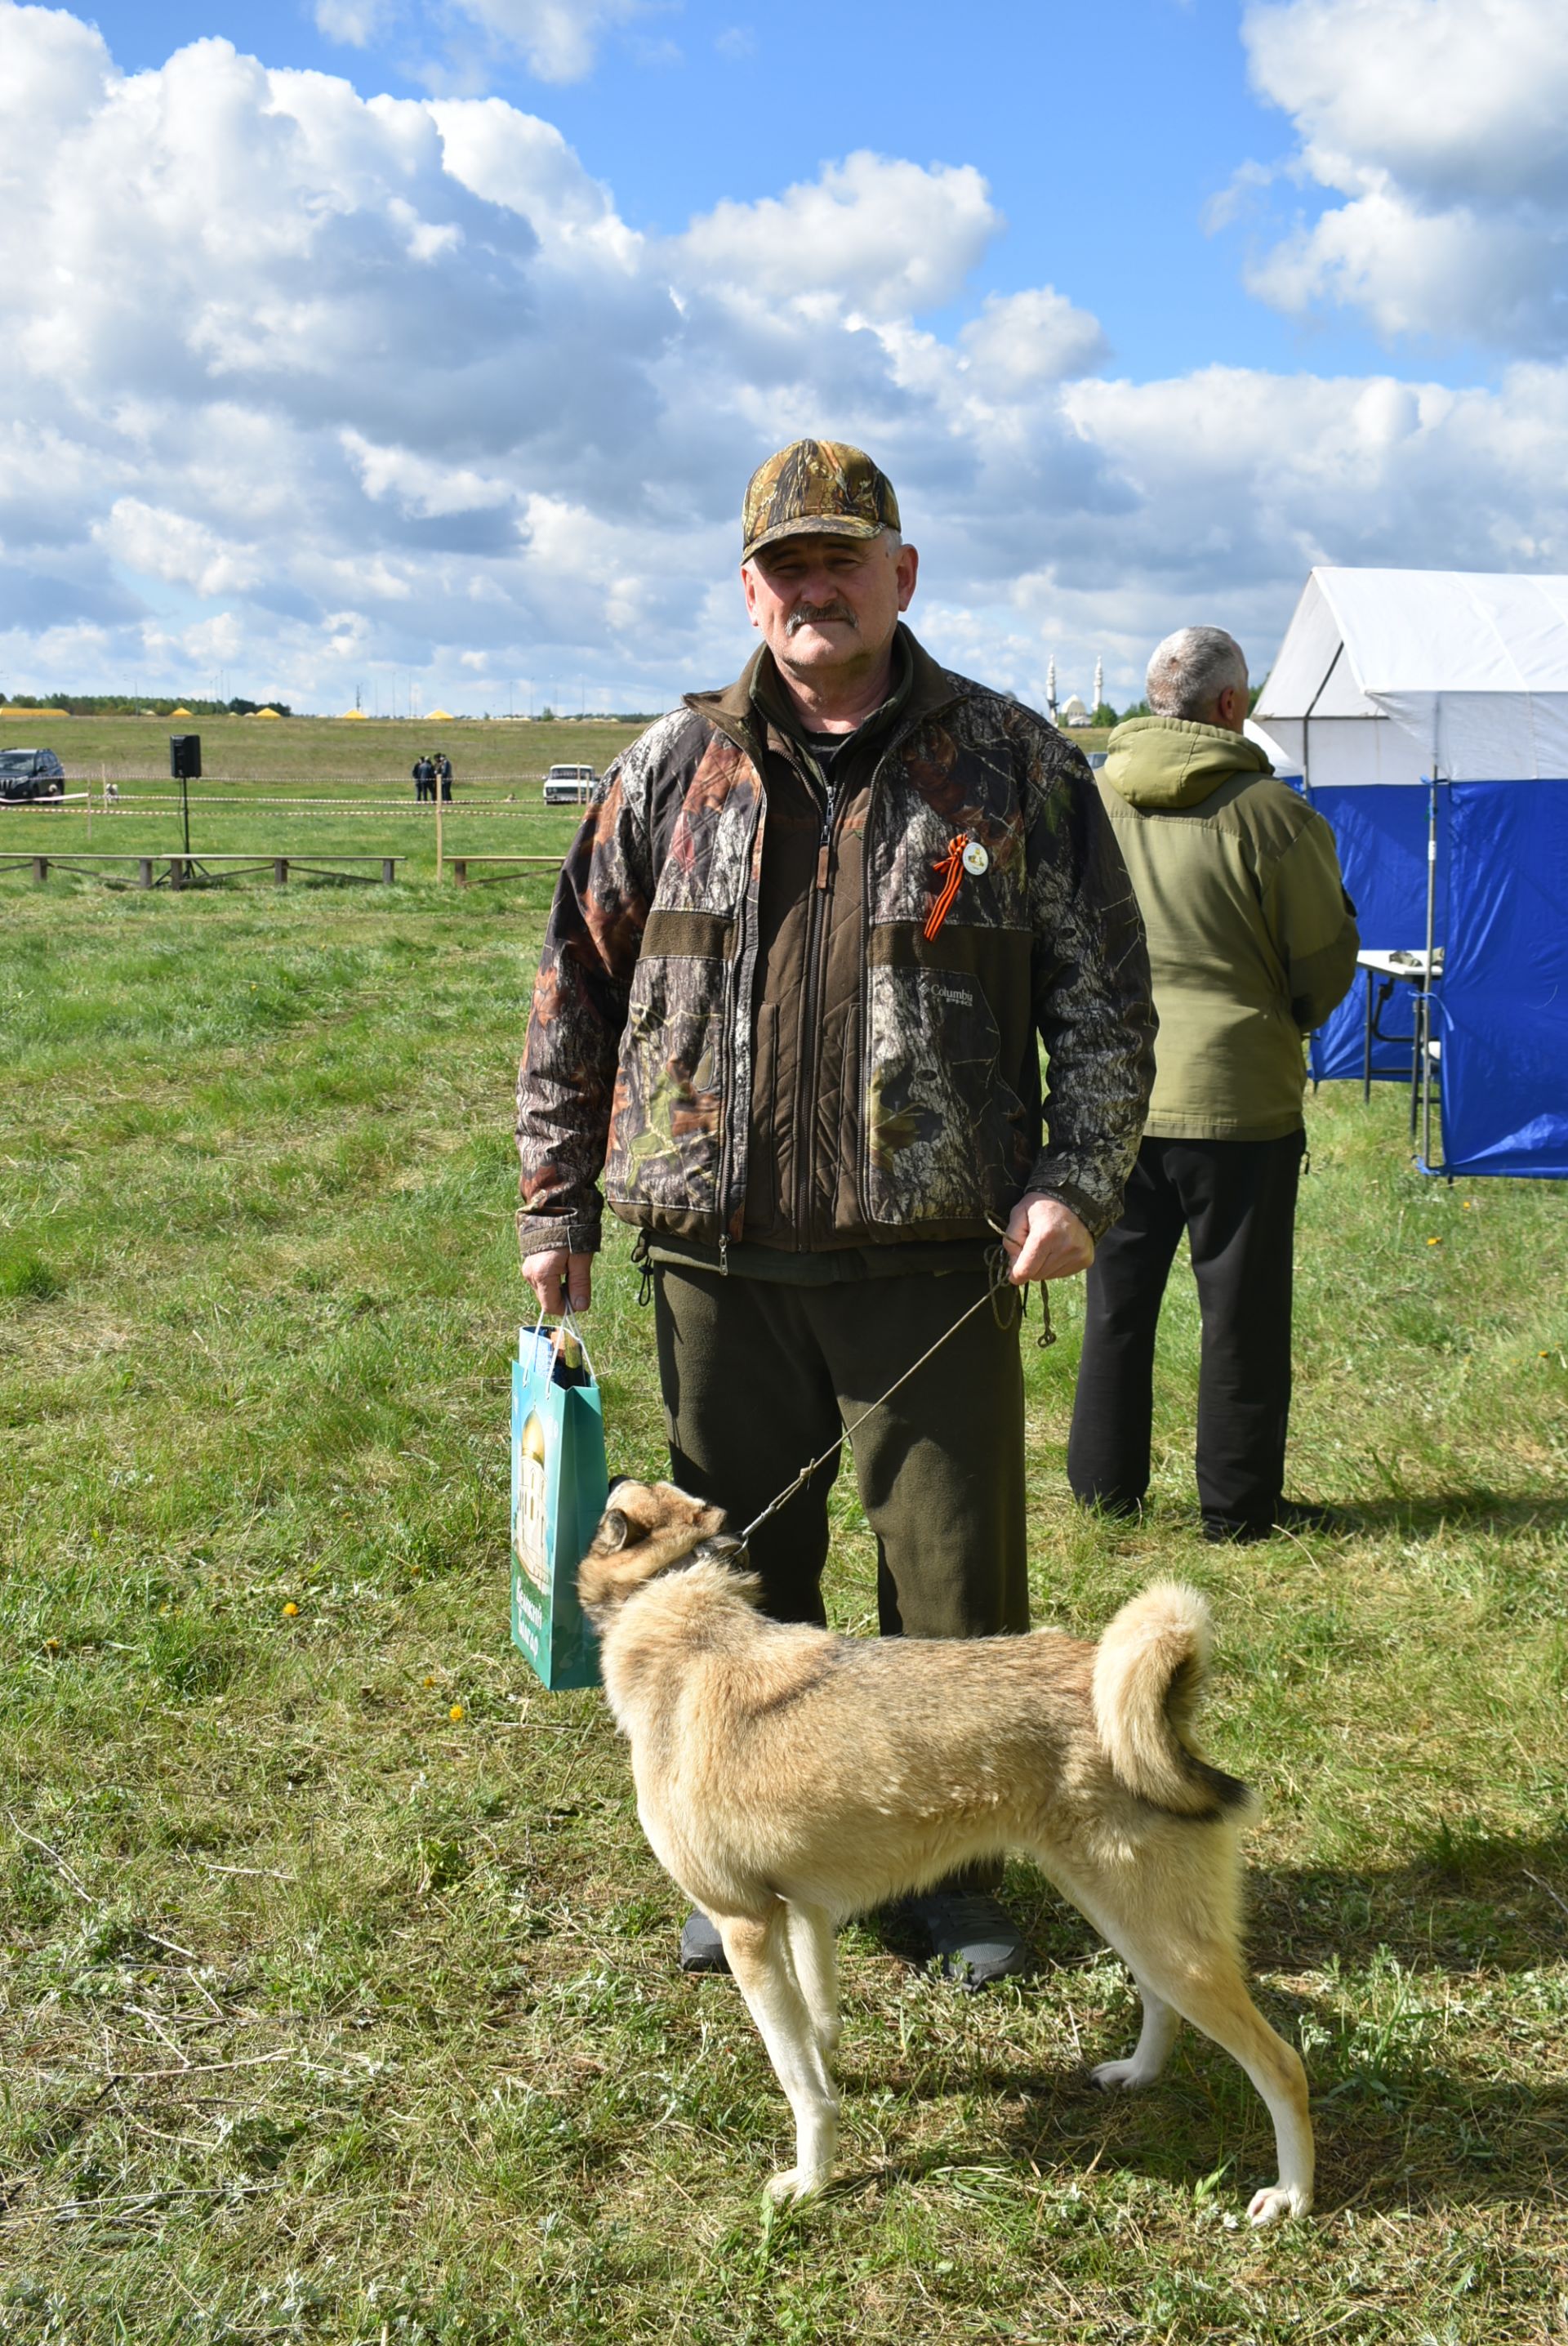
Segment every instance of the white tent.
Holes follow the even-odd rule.
[[[1244,722],[1244,735],[1268,757],[1277,778],[1296,778],[1301,774],[1300,758],[1288,750],[1282,742],[1248,717]]]
[[[1568,778],[1568,577],[1561,576],[1319,567],[1312,571],[1255,712],[1311,788],[1420,782],[1436,775],[1453,781]]]
[[[1568,1178],[1568,576],[1324,568],[1313,570],[1255,713],[1303,777],[1304,788],[1335,830],[1341,868],[1369,948],[1441,947],[1444,960],[1403,1007],[1418,1015],[1416,1034],[1374,1024],[1372,1073],[1396,1076],[1419,1065],[1431,1080],[1428,1036],[1441,1046],[1443,1170]],[[1315,1076],[1358,1075],[1365,1063],[1370,997],[1349,997],[1312,1040]]]

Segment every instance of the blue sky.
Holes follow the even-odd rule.
[[[603,36],[593,71],[580,82],[548,82],[504,49],[446,67],[426,10],[396,20],[362,48],[324,37],[308,6],[112,1],[89,12],[124,68],[156,67],[178,46],[219,36],[273,64],[347,75],[362,92],[484,88],[559,126],[590,172],[613,185],[621,216],[644,231],[671,234],[718,200],[762,199],[860,147],[927,162],[975,163],[985,174],[1008,229],[965,289],[971,298],[1048,280],[1101,317],[1115,364],[1141,380],[1211,362],[1358,372],[1402,363],[1386,342],[1329,309],[1308,321],[1288,319],[1246,292],[1240,270],[1249,241],[1269,225],[1323,209],[1308,187],[1255,192],[1232,223],[1210,233],[1206,216],[1244,165],[1287,163],[1294,145],[1288,120],[1250,87],[1237,7],[1222,0],[1101,0],[1098,5],[915,0],[817,13],[668,0]],[[1447,380],[1472,374],[1476,356],[1425,347],[1421,372]]]
[[[1082,690],[1099,655],[1114,698],[1133,699],[1151,641],[1191,617],[1232,625],[1264,668],[1313,561],[1568,568],[1567,13],[1553,0],[1106,0],[1098,8],[871,0],[832,15],[707,0],[176,0],[73,12],[0,4],[0,301],[18,357],[0,394],[0,689],[125,682],[279,693],[311,706],[408,691],[468,709],[579,678],[596,704],[653,706],[733,670],[748,648],[733,584],[733,516],[747,470],[772,444],[807,430],[863,439],[891,471],[926,562],[916,622],[940,655],[1038,699],[1048,658]]]

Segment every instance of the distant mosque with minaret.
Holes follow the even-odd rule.
[[[1077,694],[1071,694],[1064,702],[1058,703],[1056,665],[1054,653],[1049,659],[1046,681],[1046,713],[1053,723],[1073,728],[1087,727],[1093,720],[1093,713],[1104,706],[1104,684],[1103,659],[1097,656],[1094,674],[1093,700],[1087,706]]]

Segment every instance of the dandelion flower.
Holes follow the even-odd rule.
[[[423,1680],[423,1685],[428,1688],[433,1688],[439,1683],[436,1674],[427,1674]]]
[[[1442,1242],[1441,1237],[1432,1236],[1428,1238],[1426,1242],[1429,1247],[1440,1246]]]
[[[300,1606],[295,1601],[290,1600],[282,1606],[282,1611],[285,1617],[293,1617],[299,1616]]]
[[[463,1707],[461,1703],[453,1703],[451,1707],[449,1712],[449,1719],[454,1723],[461,1721],[464,1715]]]

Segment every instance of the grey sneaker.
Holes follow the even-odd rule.
[[[695,1909],[687,1917],[681,1933],[679,1962],[682,1974],[724,1974],[729,1969],[719,1933],[706,1914]]]
[[[1026,1976],[1033,1968],[1033,1952],[998,1900],[984,1892],[936,1889],[908,1900],[903,1912],[915,1933],[924,1941],[927,1953],[939,1974],[973,1991],[1000,1978]]]

